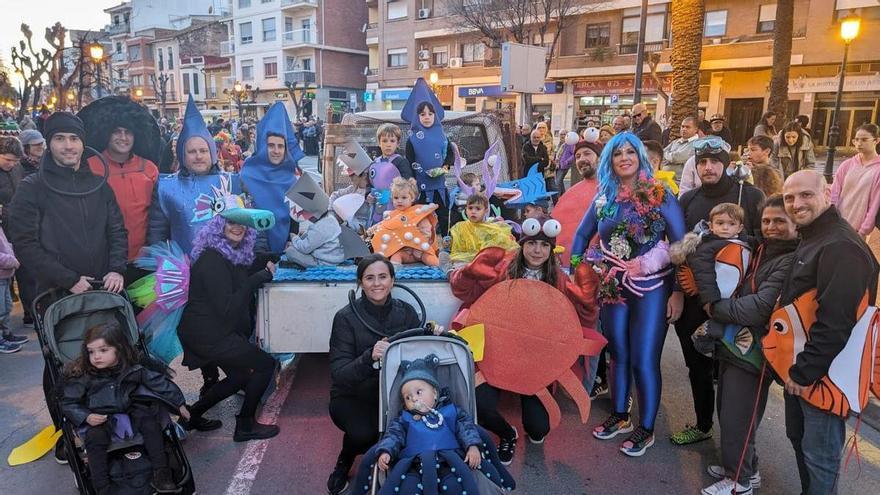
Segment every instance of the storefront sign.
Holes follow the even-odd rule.
[[[495,97],[512,96],[516,94],[511,92],[504,92],[500,86],[494,85],[495,86],[458,87],[458,97]],[[557,94],[563,91],[563,82],[549,82],[545,83],[544,94]]]
[[[789,93],[836,93],[839,85],[839,77],[835,76],[833,77],[811,78],[802,77],[789,80]],[[880,91],[880,74],[876,73],[871,75],[855,76],[846,76],[844,83],[844,91],[848,92],[857,91]]]
[[[402,90],[387,90],[382,92],[382,100],[385,101],[404,100],[404,101],[408,99],[411,92],[411,89],[406,89]]]
[[[573,81],[573,91],[575,96],[589,96],[634,94],[634,78],[616,78],[614,79],[601,79],[579,80]],[[649,76],[644,76],[642,84],[642,89],[643,93],[657,93],[657,86],[653,78]],[[669,94],[672,90],[672,76],[664,76],[660,78],[663,90]]]

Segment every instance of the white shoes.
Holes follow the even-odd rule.
[[[726,474],[723,466],[717,465],[709,465],[707,469],[708,474],[714,478],[718,479],[722,479],[726,477]],[[750,478],[750,482],[751,488],[756,489],[761,488],[761,475],[759,471],[756,471]]]
[[[732,494],[741,495],[753,495],[753,488],[750,486],[747,487],[735,482],[729,478],[725,478],[712,485],[703,489],[701,492],[702,495],[728,495]]]

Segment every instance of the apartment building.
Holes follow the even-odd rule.
[[[367,10],[363,2],[348,0],[233,0],[232,17],[228,19],[230,38],[221,45],[221,55],[230,56],[234,81],[252,89],[243,105],[247,116],[260,117],[270,105],[277,101],[283,101],[292,115],[294,111],[289,89],[300,91],[307,86],[316,97],[303,110],[305,114],[314,114],[324,119],[328,107],[337,115],[360,106],[366,81],[364,71],[368,58],[362,27],[366,21]]]
[[[483,44],[479,33],[462,28],[460,21],[446,13],[447,0],[366,0],[369,21],[364,27],[369,53],[367,88],[368,109],[399,109],[408,96],[414,78],[438,74],[437,94],[444,106],[456,110],[472,110],[521,105],[521,95],[505,93],[500,88],[500,56]],[[582,1],[560,38],[547,78],[546,93],[533,96],[533,111],[550,119],[555,130],[586,124],[587,119],[605,123],[632,106],[641,3],[636,0]],[[868,40],[880,31],[880,5],[874,0],[795,0],[789,114],[810,114],[817,141],[822,145],[829,126],[843,44],[839,37],[839,19],[851,12],[862,16],[862,35],[852,43],[842,112],[844,143],[858,122],[878,120],[880,107],[880,59]],[[732,122],[755,122],[767,105],[777,4],[772,0],[745,2],[730,0],[706,0],[704,46],[702,51],[700,105],[708,114],[723,113]],[[643,100],[655,115],[666,114],[666,104],[659,90],[671,93],[670,0],[650,0],[646,24],[646,52],[660,54],[656,82],[645,66]],[[752,130],[741,124],[734,139],[741,144]]]

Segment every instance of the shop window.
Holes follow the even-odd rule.
[[[407,3],[402,0],[392,0],[387,3],[387,20],[395,20],[402,19],[406,18],[408,14],[407,9]]]
[[[586,34],[586,48],[606,47],[610,46],[610,23],[603,23],[599,24],[591,24],[587,25]]]
[[[759,6],[759,16],[757,30],[756,28],[757,33],[772,33],[775,28],[775,24],[777,5],[775,4],[768,4]]]
[[[721,11],[714,11],[706,12],[704,26],[704,37],[723,37],[726,33],[727,10],[723,10]]]
[[[448,46],[444,46],[440,47],[432,47],[432,65],[437,66],[443,66],[447,65],[448,61]]]
[[[387,52],[387,66],[390,68],[402,68],[406,67],[408,63],[407,50],[406,48],[399,48],[395,49],[389,49]]]
[[[465,43],[461,45],[461,56],[464,62],[466,63],[482,61],[484,59],[485,51],[485,46],[481,41],[476,43]]]

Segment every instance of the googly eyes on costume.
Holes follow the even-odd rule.
[[[530,237],[537,235],[541,232],[548,237],[553,238],[557,237],[561,231],[561,225],[557,220],[553,219],[548,220],[542,225],[538,219],[530,218],[524,221],[521,227],[524,235]]]
[[[375,178],[377,173],[376,169],[371,167],[369,173],[369,177],[370,179],[374,179]]]
[[[778,319],[771,323],[771,328],[781,335],[787,334],[789,330],[789,327],[786,321]]]
[[[546,221],[542,227],[542,231],[549,237],[554,238],[558,236],[561,231],[561,225],[555,218],[550,220]]]
[[[541,228],[540,222],[536,219],[530,218],[524,221],[522,225],[522,231],[525,236],[531,237],[537,235]]]

